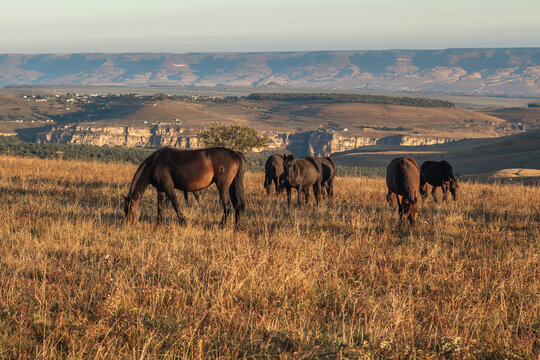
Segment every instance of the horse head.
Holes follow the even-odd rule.
[[[137,223],[140,217],[141,213],[141,211],[140,200],[135,200],[129,197],[130,196],[125,196],[124,199],[124,211],[126,218],[126,222],[129,224],[133,224]]]
[[[294,178],[296,177],[296,160],[293,154],[287,155],[288,154],[284,155],[283,170],[284,170],[283,175],[284,180],[290,182],[290,183],[294,182]]]
[[[449,189],[452,195],[454,202],[457,198],[457,190],[459,187],[459,176],[458,178],[452,179],[450,179],[449,184]]]
[[[415,225],[418,215],[418,209],[416,205],[417,200],[416,196],[413,202],[405,199],[403,206],[403,214],[404,214],[406,218],[408,218],[411,225]]]

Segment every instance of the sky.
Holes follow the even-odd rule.
[[[278,51],[355,50],[471,48],[512,47],[540,47],[540,0],[454,0],[450,1],[432,0],[211,0],[130,0],[100,0],[84,1],[62,0],[0,0],[0,53],[147,52],[245,52]]]

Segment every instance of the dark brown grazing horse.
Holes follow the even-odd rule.
[[[326,194],[329,198],[333,198],[333,187],[334,179],[336,171],[336,166],[333,160],[329,157],[318,157],[319,162],[321,163],[322,171],[322,180],[321,182],[322,190],[326,190]],[[324,194],[324,191],[321,192]]]
[[[157,194],[158,225],[162,220],[162,213],[165,194],[170,199],[180,223],[185,225],[186,221],[180,210],[174,188],[187,192],[194,192],[204,189],[214,182],[219,192],[224,212],[220,225],[225,226],[229,214],[231,200],[235,213],[235,223],[238,228],[240,214],[245,208],[245,199],[243,181],[246,165],[243,155],[239,152],[220,147],[197,150],[181,150],[165,147],[155,152],[141,163],[133,178],[128,195],[124,197],[125,203],[124,209],[128,223],[137,223],[141,213],[140,200],[145,190],[150,184],[156,188]]]
[[[458,181],[459,178],[455,178],[453,168],[451,164],[444,160],[439,162],[435,161],[425,161],[422,165],[420,171],[420,191],[423,198],[427,197],[428,184],[434,186],[431,193],[434,200],[437,201],[436,194],[436,188],[440,186],[442,188],[443,196],[443,200],[447,201],[447,195],[449,191],[452,195],[454,201],[457,197],[457,190],[459,186]]]
[[[322,168],[319,160],[314,157],[309,156],[299,159],[296,158],[292,155],[284,155],[284,171],[283,175],[284,181],[284,186],[287,192],[287,197],[288,203],[290,206],[291,196],[291,189],[294,188],[298,191],[298,204],[301,205],[301,193],[304,193],[306,205],[308,203],[309,191],[309,187],[313,187],[314,195],[318,205],[321,190],[322,172]]]
[[[265,164],[265,174],[264,187],[266,190],[267,194],[270,194],[270,188],[273,181],[275,188],[277,194],[281,193],[283,189],[282,185],[283,179],[282,175],[283,173],[283,155],[275,154],[270,156],[267,160]]]
[[[417,192],[419,188],[420,175],[418,165],[414,159],[406,157],[401,157],[392,160],[387,168],[386,179],[388,190],[387,200],[391,198],[394,193],[398,203],[398,212],[401,220],[404,217],[408,218],[411,225],[415,224],[418,214],[418,210],[416,205],[417,201]]]

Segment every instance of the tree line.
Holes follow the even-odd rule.
[[[251,100],[295,101],[320,101],[342,103],[352,103],[383,104],[422,107],[436,107],[451,108],[456,107],[454,103],[448,101],[435,99],[410,97],[400,97],[379,95],[357,94],[323,93],[254,93],[247,96],[246,99]]]
[[[13,136],[0,136],[0,154],[5,155],[31,157],[46,159],[57,159],[91,161],[116,162],[130,163],[138,165],[152,153],[155,149],[99,146],[72,144],[52,144],[32,143],[24,142]],[[385,172],[385,168],[369,167],[341,166],[337,166],[336,170],[337,176],[350,176],[377,177],[384,176]],[[247,170],[251,172],[264,172],[265,157],[258,154],[246,154]]]

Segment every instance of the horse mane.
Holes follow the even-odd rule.
[[[403,188],[405,197],[411,204],[415,204],[412,198],[413,192],[414,194],[414,189],[411,189],[410,184],[411,182],[407,173],[408,168],[407,167],[407,159],[405,158],[403,162],[403,166],[399,166],[399,170],[403,176],[402,178],[407,180],[409,181],[404,181],[403,185],[404,189]]]
[[[128,195],[128,199],[138,200],[141,194],[145,191],[149,184],[149,173],[156,158],[158,153],[159,153],[164,149],[160,149],[155,152],[142,162],[135,173],[131,183],[130,188]]]

